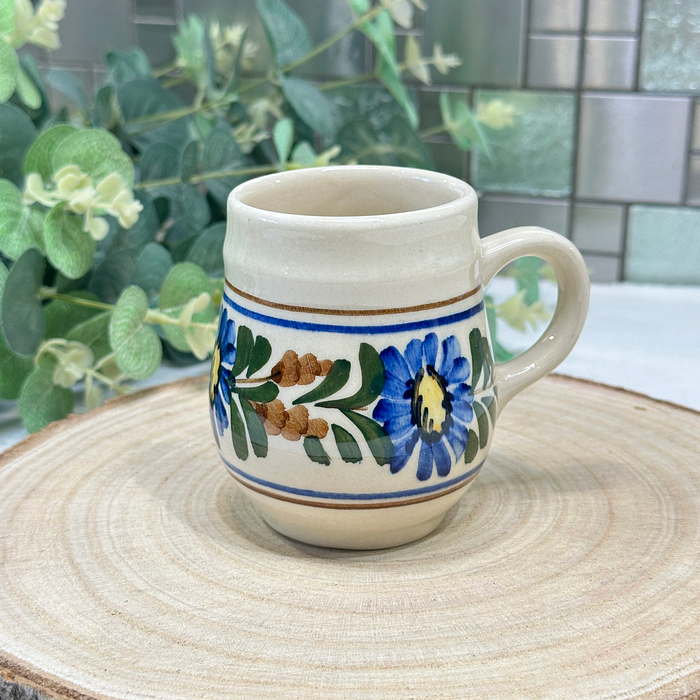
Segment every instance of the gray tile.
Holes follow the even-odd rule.
[[[510,228],[526,225],[541,226],[567,236],[570,203],[564,201],[547,199],[536,199],[488,195],[480,197],[478,209],[480,233],[482,237]]]
[[[700,102],[696,102],[694,109],[693,133],[692,138],[692,150],[700,150]]]
[[[597,253],[622,253],[623,242],[624,207],[620,205],[610,205],[581,203],[574,205],[574,210],[572,240],[582,251]]]
[[[483,84],[495,86],[515,86],[519,82],[524,20],[524,0],[500,0],[495,3],[491,0],[431,0],[426,15],[426,46],[431,48],[435,42],[441,43],[444,51],[458,53],[463,61],[461,66],[453,70],[446,76],[436,76],[436,82],[455,84]]]
[[[134,0],[134,10],[136,14],[144,16],[176,18],[176,5],[175,0]]]
[[[527,78],[528,87],[541,88],[570,88],[575,87],[577,80],[580,38],[568,36],[538,36],[529,38]]]
[[[605,37],[595,36],[585,38],[585,58],[583,84],[583,88],[622,89],[633,89],[635,83],[638,39],[625,37]]]
[[[464,178],[465,172],[466,154],[460,150],[452,143],[428,142],[426,145],[434,160],[436,170],[440,172],[460,178]]]
[[[683,207],[658,207],[641,205],[630,207],[625,262],[625,279],[640,282],[646,282],[680,284],[700,284],[700,210]]]
[[[581,28],[582,10],[582,0],[531,0],[530,11],[530,31],[577,31]]]
[[[421,129],[427,129],[442,124],[442,118],[439,103],[439,99],[441,92],[449,92],[456,95],[461,95],[469,99],[469,90],[465,89],[450,91],[443,88],[436,88],[424,87],[420,90],[419,97],[419,102],[420,124]]]
[[[687,200],[688,204],[700,205],[700,156],[691,156],[689,162]]]
[[[637,32],[639,21],[640,0],[588,0],[587,23],[587,32]]]
[[[661,91],[674,90],[700,90],[700,42],[698,38],[700,31],[700,9],[697,0],[646,0],[642,34],[640,83],[644,89]]]
[[[577,196],[582,198],[629,201],[676,203],[681,202],[685,158],[686,136],[691,103],[688,98],[613,94],[584,94],[581,103],[577,188]]]
[[[131,0],[111,0],[107,2],[100,2],[98,9],[94,0],[71,0],[66,7],[64,19],[60,23],[61,48],[50,54],[50,61],[56,64],[67,61],[101,62],[107,49],[112,48],[122,49],[134,44],[134,36],[132,22]]]
[[[594,282],[615,282],[621,280],[621,258],[590,254],[587,254],[582,256],[588,269],[590,280]]]
[[[174,59],[175,55],[174,49],[172,43],[172,36],[175,30],[173,26],[153,24],[136,24],[137,45],[143,49],[154,67],[160,66],[170,62]]]

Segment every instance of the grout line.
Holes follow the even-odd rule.
[[[623,281],[626,260],[627,256],[627,243],[629,223],[629,214],[631,205],[626,205],[623,210],[622,231],[622,236],[620,257],[620,261],[619,276],[618,274],[619,281]]]
[[[685,154],[685,158],[684,169],[682,175],[681,190],[683,203],[687,202],[689,193],[690,170],[692,147],[692,141],[695,124],[695,102],[689,99],[689,107],[690,113],[688,118],[688,122],[686,130],[685,146],[684,150]]]
[[[645,8],[644,7],[646,0],[639,0],[639,4],[637,22],[637,32],[639,39],[638,38],[636,57],[636,65],[634,87],[634,92],[640,92],[640,87],[642,48],[644,36],[643,35],[643,21]]]
[[[171,26],[176,26],[178,21],[173,17],[150,16],[134,14],[133,19],[133,23],[137,25],[148,25]]]
[[[523,32],[521,32],[520,62],[519,70],[518,83],[521,88],[525,87],[527,80],[527,70],[529,58],[529,46],[531,27],[531,0],[524,0],[523,7],[524,16],[523,17]]]

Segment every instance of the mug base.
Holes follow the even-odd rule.
[[[419,539],[429,534],[439,526],[449,508],[465,493],[471,482],[462,488],[439,497],[418,503],[392,507],[357,509],[328,508],[293,503],[268,496],[248,488],[240,482],[236,481],[246,495],[253,503],[264,520],[276,531],[295,540],[320,547],[364,550],[381,549],[403,545]]]

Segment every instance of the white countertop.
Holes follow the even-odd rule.
[[[593,283],[591,287],[591,300],[588,317],[580,339],[568,358],[558,368],[561,373],[621,387],[700,410],[700,287],[663,286],[626,283],[608,284]],[[0,401],[0,450],[4,450],[26,435],[13,403]],[[163,366],[150,379],[134,384],[137,389],[207,372],[209,363],[200,363],[186,368]],[[526,349],[540,334],[545,324],[537,330],[522,334],[499,321],[499,340],[511,351]],[[498,277],[487,290],[497,301],[505,299],[515,288],[513,279]],[[556,288],[552,283],[542,283],[542,298],[552,309],[556,301]]]

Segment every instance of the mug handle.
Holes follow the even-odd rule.
[[[551,265],[556,275],[558,287],[558,299],[554,314],[546,330],[536,343],[522,354],[506,362],[495,365],[495,385],[498,389],[498,400],[499,412],[506,403],[523,389],[549,373],[565,359],[578,339],[584,324],[588,308],[590,292],[589,278],[584,260],[575,246],[563,236],[543,228],[531,226],[524,226],[506,230],[486,237],[481,244],[481,272],[482,286],[486,286],[500,269],[521,256],[535,256],[541,258]]]

